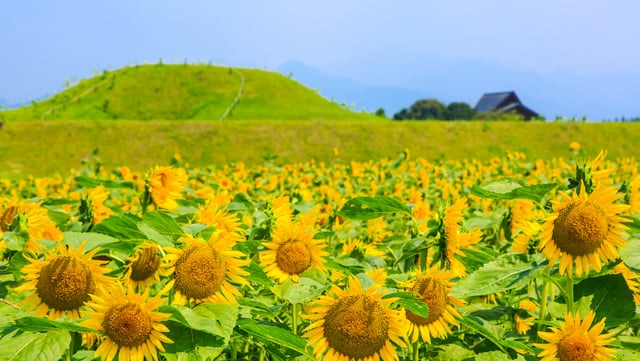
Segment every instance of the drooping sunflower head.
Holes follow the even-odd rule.
[[[324,259],[328,254],[324,249],[324,240],[318,239],[314,239],[315,229],[309,224],[305,222],[297,222],[295,223],[284,223],[275,228],[272,234],[270,242],[264,243],[265,250],[260,253],[260,261],[267,275],[277,280],[281,283],[290,278],[296,283],[302,273],[311,268],[321,270],[325,270]]]
[[[334,285],[330,296],[322,296],[315,307],[311,309],[308,317],[313,322],[305,331],[304,337],[308,338],[314,353],[318,359],[337,360],[377,360],[390,361],[398,358],[394,345],[404,346],[404,332],[398,311],[392,310],[389,305],[396,300],[392,298],[382,299],[384,293],[378,285],[374,285],[365,291],[357,278],[352,275],[349,279],[348,291],[344,291]]]
[[[115,282],[105,275],[109,270],[101,265],[101,262],[91,259],[99,251],[98,247],[84,255],[84,243],[75,251],[70,247],[60,244],[58,248],[54,251],[47,253],[43,260],[27,257],[30,263],[22,268],[22,272],[25,276],[25,283],[15,289],[19,291],[35,291],[31,295],[25,298],[22,304],[30,305],[28,311],[35,310],[35,315],[41,317],[46,316],[55,319],[67,314],[73,317],[79,317],[83,306],[91,299],[91,295],[95,293],[98,287],[110,288]]]
[[[126,267],[127,270],[124,277],[127,284],[131,284],[134,288],[140,290],[150,286],[155,282],[160,281],[160,276],[166,274],[166,268],[162,261],[160,254],[160,249],[157,244],[149,242],[145,242],[141,247],[136,250],[133,256],[129,257]]]
[[[158,167],[153,170],[146,183],[146,189],[150,196],[153,203],[159,208],[169,210],[175,210],[178,206],[176,200],[181,198],[182,190],[187,183],[187,174],[183,169],[170,167]]]
[[[565,317],[565,322],[559,328],[553,327],[550,332],[538,332],[539,337],[548,342],[547,344],[536,344],[534,345],[543,349],[538,355],[542,361],[550,361],[554,360],[565,361],[592,361],[596,360],[600,361],[611,360],[615,350],[605,347],[614,340],[614,335],[609,333],[603,334],[605,318],[592,327],[591,326],[595,318],[595,314],[591,309],[582,322],[579,313],[573,314],[567,313]]]
[[[463,211],[467,203],[467,199],[463,197],[459,199],[444,212],[443,220],[442,224],[443,230],[440,238],[438,256],[434,261],[438,261],[453,272],[455,276],[461,277],[466,275],[466,267],[458,260],[456,256],[464,256],[462,249],[471,247],[482,239],[482,231],[475,229],[469,232],[461,232],[459,223],[463,220]]]
[[[228,233],[215,232],[209,241],[187,237],[182,237],[179,241],[183,243],[183,248],[167,248],[168,273],[173,275],[173,285],[176,292],[174,303],[183,304],[188,300],[193,300],[197,302],[216,302],[228,304],[236,304],[236,297],[241,295],[237,288],[228,281],[232,281],[238,284],[246,284],[247,280],[243,277],[250,274],[241,268],[250,262],[243,253],[232,249],[235,239]]]
[[[540,245],[542,252],[547,258],[551,267],[560,258],[559,271],[561,275],[567,272],[571,278],[575,269],[576,275],[589,274],[591,266],[599,273],[603,262],[607,263],[618,258],[617,248],[625,246],[625,231],[627,227],[622,224],[627,220],[619,215],[628,209],[628,205],[613,203],[623,196],[612,187],[598,187],[588,197],[584,189],[572,195],[563,194],[563,202],[555,202],[553,208],[554,212],[548,217],[542,227]]]
[[[95,351],[95,356],[107,361],[111,361],[117,356],[120,361],[153,360],[158,360],[157,350],[165,351],[163,343],[173,343],[165,334],[169,330],[162,322],[169,318],[171,315],[154,311],[166,301],[162,297],[162,292],[149,299],[148,289],[142,294],[136,294],[130,286],[126,292],[122,286],[111,289],[100,296],[95,296],[87,305],[94,310],[88,313],[89,318],[81,322],[81,325],[100,331],[106,336]]]
[[[196,217],[196,222],[213,226],[218,230],[231,233],[240,236],[243,230],[240,227],[242,223],[236,214],[229,212],[228,207],[228,203],[224,204],[214,201],[209,201],[203,206],[199,208],[195,215]]]
[[[460,316],[454,306],[463,306],[465,303],[461,300],[449,295],[452,285],[451,279],[457,276],[452,272],[440,270],[433,268],[423,274],[419,273],[413,283],[408,286],[410,291],[416,293],[418,298],[428,305],[428,315],[425,317],[418,315],[407,309],[403,309],[403,321],[413,342],[417,342],[420,338],[425,342],[430,343],[433,337],[440,338],[444,338],[451,333],[451,326],[458,326]]]
[[[104,188],[103,184],[88,190],[81,200],[81,205],[80,209],[84,219],[80,221],[87,221],[94,225],[99,223],[113,214],[113,211],[103,204],[111,194]]]

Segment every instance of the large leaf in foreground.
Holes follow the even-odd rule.
[[[510,200],[515,199],[528,199],[539,202],[548,192],[557,186],[557,184],[552,183],[533,185],[527,185],[521,180],[509,178],[504,178],[502,179],[486,183],[480,186],[474,185],[471,190],[471,194],[479,197]]]
[[[411,211],[407,205],[394,198],[382,196],[377,196],[375,197],[359,197],[353,198],[346,202],[340,211],[338,211],[338,215],[349,219],[358,220],[368,220],[391,214],[402,213],[411,216]]]
[[[69,346],[71,338],[69,332],[62,330],[53,330],[46,333],[36,333],[28,332],[17,335],[17,333],[11,333],[0,339],[0,361],[44,361],[57,360],[61,359]]]

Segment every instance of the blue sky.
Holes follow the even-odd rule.
[[[329,0],[313,2],[288,0],[255,1],[193,0],[112,0],[108,1],[64,0],[22,0],[5,2],[0,17],[0,97],[10,102],[25,102],[61,90],[66,81],[92,76],[93,72],[146,62],[185,62],[211,61],[215,64],[236,65],[273,69],[290,60],[296,60],[320,69],[330,75],[348,78],[369,84],[417,88],[412,81],[423,65],[436,58],[441,63],[478,64],[545,77],[558,73],[579,78],[592,77],[606,81],[608,74],[640,77],[640,31],[637,26],[640,2],[632,0],[609,1],[575,0],[504,1],[500,0],[404,1],[339,1]],[[423,84],[425,91],[438,98],[438,91]],[[631,99],[639,88],[634,86],[629,95]]]

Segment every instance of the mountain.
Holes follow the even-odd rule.
[[[324,97],[338,103],[345,102],[347,106],[352,107],[356,110],[364,110],[372,113],[381,108],[385,109],[386,115],[390,117],[401,109],[410,106],[415,100],[429,96],[429,92],[399,87],[370,85],[346,78],[331,76],[319,69],[294,60],[285,63],[276,68],[276,70],[309,87],[317,90]]]
[[[356,108],[364,107],[371,112],[382,106],[389,116],[403,108],[407,108],[417,100],[423,98],[435,98],[445,103],[462,101],[474,106],[483,93],[514,90],[524,105],[549,119],[559,116],[568,118],[585,116],[591,120],[638,117],[640,113],[640,73],[619,72],[585,75],[576,75],[564,69],[543,73],[505,68],[495,64],[489,64],[474,60],[444,59],[435,57],[425,58],[397,57],[386,59],[356,59],[338,70],[339,75],[328,75],[320,69],[294,61],[287,62],[276,69],[282,73],[292,72],[294,78],[314,88],[319,88],[322,96],[356,104]]]

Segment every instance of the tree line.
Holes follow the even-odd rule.
[[[465,102],[452,102],[447,105],[436,99],[430,98],[428,99],[421,99],[416,101],[408,108],[404,108],[393,115],[393,120],[489,120],[525,120],[522,116],[513,111],[509,112],[479,112]],[[386,117],[385,110],[381,108],[376,111],[375,115]]]

